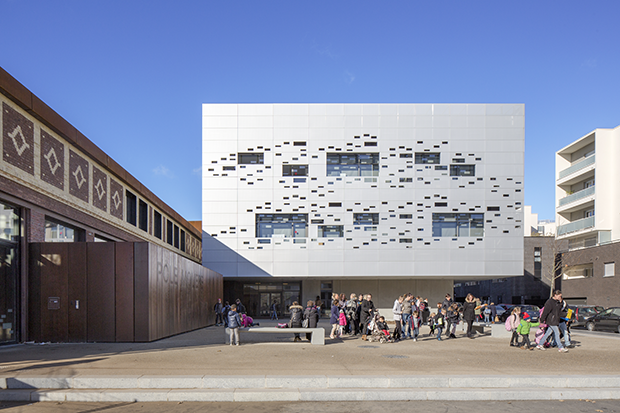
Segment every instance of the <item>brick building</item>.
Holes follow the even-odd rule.
[[[0,344],[30,340],[78,341],[147,341],[206,325],[213,316],[210,312],[215,295],[221,296],[221,276],[203,267],[201,233],[151,192],[80,132],[5,71],[0,67],[0,215],[0,316],[2,320]]]

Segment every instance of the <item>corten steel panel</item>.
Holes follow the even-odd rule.
[[[36,96],[32,94],[32,111],[38,118],[43,119],[48,123],[51,128],[58,132],[61,136],[66,137],[69,142],[76,143],[76,138],[77,130],[67,121]]]
[[[88,272],[87,276],[88,294],[87,298],[88,322],[88,341],[114,342],[116,337],[115,320],[115,286],[114,243],[109,242],[103,243],[96,243],[87,243],[88,258]]]
[[[40,280],[41,284],[40,316],[41,318],[41,341],[64,342],[68,340],[68,263],[69,265],[68,245],[61,243],[41,243],[40,261],[41,276]],[[52,297],[60,299],[58,309],[50,309],[49,301]]]
[[[87,338],[87,243],[71,243],[67,245],[68,253],[68,341],[75,342],[85,342]]]
[[[116,342],[132,342],[134,339],[134,243],[115,243],[115,288],[116,292],[115,296],[116,304]]]
[[[149,340],[154,340],[203,327],[213,322],[214,316],[208,309],[214,305],[216,297],[221,294],[221,275],[211,271],[194,262],[164,248],[148,243],[149,267]],[[213,292],[211,286],[220,289]]]
[[[31,109],[32,105],[32,93],[20,83],[16,80],[7,72],[2,68],[0,66],[0,88],[6,91],[7,93],[15,98],[21,106],[27,109]]]
[[[150,341],[149,329],[149,268],[148,243],[133,243],[134,249],[134,340],[140,342],[145,342]]]
[[[28,284],[28,340],[35,341],[41,341],[41,272],[40,259],[41,243],[29,243]]]

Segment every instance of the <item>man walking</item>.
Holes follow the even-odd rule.
[[[223,307],[221,297],[220,299],[219,297],[217,302],[214,306],[214,311],[216,315],[215,324],[217,326],[223,324],[222,311]]]
[[[562,292],[559,290],[554,290],[552,298],[548,299],[544,306],[544,309],[540,319],[540,324],[544,323],[548,325],[548,329],[537,347],[540,350],[545,350],[544,344],[550,335],[553,333],[557,345],[560,352],[564,353],[569,351],[561,344],[559,327],[560,321],[560,314],[562,307]]]

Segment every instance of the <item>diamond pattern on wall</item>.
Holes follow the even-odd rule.
[[[2,108],[3,112],[3,160],[8,163],[30,174],[34,175],[34,124],[29,120],[14,109],[3,102]]]

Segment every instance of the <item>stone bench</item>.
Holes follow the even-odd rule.
[[[311,338],[310,342],[314,345],[325,345],[325,329],[321,327],[315,328],[288,328],[266,327],[250,327],[248,328],[239,328],[239,333],[275,333],[304,334],[311,333]],[[229,335],[229,329],[227,328],[225,329],[226,335],[226,340],[228,345]]]

